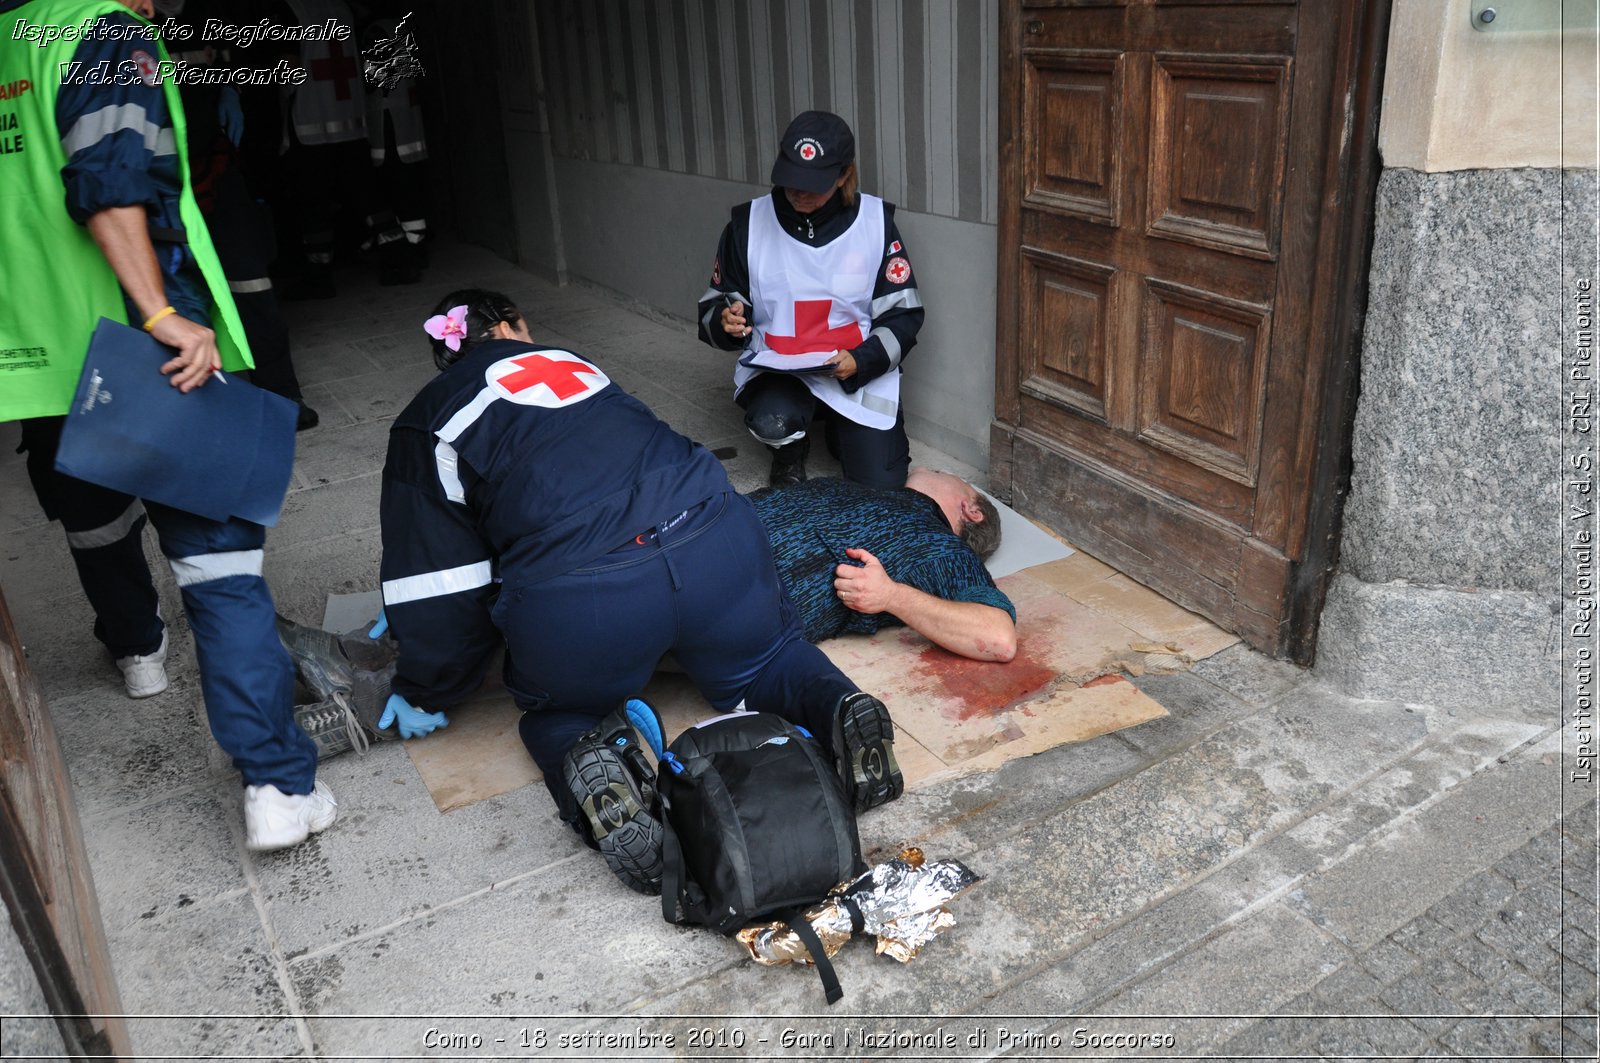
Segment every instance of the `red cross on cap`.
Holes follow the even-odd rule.
[[[609,378],[596,367],[569,352],[544,349],[495,362],[485,371],[486,382],[495,393],[515,403],[555,409],[579,402],[609,385]]]
[[[804,144],[800,149],[800,154],[802,158],[809,161],[816,157],[816,148],[810,144]]]

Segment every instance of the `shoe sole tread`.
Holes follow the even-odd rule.
[[[851,705],[842,713],[836,737],[846,754],[848,771],[841,772],[854,810],[859,813],[894,800],[903,792],[904,780],[893,753],[894,727],[885,707],[879,701],[861,699]],[[875,779],[867,770],[864,763],[873,749],[880,750],[886,767]]]
[[[630,888],[645,894],[659,894],[663,868],[661,850],[662,833],[659,823],[642,804],[638,787],[618,753],[604,746],[590,744],[573,750],[567,759],[564,770],[564,782],[575,797],[602,855],[613,872]],[[596,808],[594,796],[608,791],[619,796],[626,818],[616,824],[607,823]]]

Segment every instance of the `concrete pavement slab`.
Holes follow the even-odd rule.
[[[285,851],[252,856],[265,907],[285,954],[292,958],[417,917],[531,871],[587,853],[573,832],[561,825],[544,787],[529,787],[441,814],[399,742],[376,743],[365,757],[346,754],[321,763],[318,774],[340,800],[341,818],[332,828],[303,845]],[[611,878],[598,856],[591,870]]]
[[[1540,756],[1553,750],[1559,755],[1559,735],[1541,742],[1530,755],[1484,772],[1455,790],[1452,800],[1398,821],[1383,843],[1368,847],[1309,883],[1291,902],[1315,922],[1354,947],[1364,948],[1376,943],[1409,917],[1426,909],[1446,895],[1453,884],[1516,849],[1549,823],[1550,798],[1560,774],[1559,763],[1541,763]]]
[[[286,995],[279,957],[264,930],[251,897],[245,895],[142,921],[110,936],[113,963],[132,1042],[138,1059],[152,1059],[169,1056],[234,1055],[244,1050],[273,1059],[304,1056],[305,1043],[294,1015],[300,1006]]]
[[[313,1015],[309,1020],[320,1054],[409,1055],[418,1051],[429,1019],[360,1021],[334,1018],[339,1015],[555,1015],[577,1013],[613,1014],[635,1010],[636,1004],[738,960],[737,944],[708,931],[674,928],[660,919],[659,902],[627,890],[612,876],[599,856],[586,850],[456,905],[293,961],[294,986]]]
[[[1285,1001],[1316,984],[1344,961],[1346,954],[1338,942],[1283,905],[1273,905],[1225,928],[1220,934],[1143,981],[1096,1005],[1098,1014],[1168,1014],[1225,1019],[1208,1032],[1213,1039],[1205,1046],[1195,1044],[1189,1031],[1182,1048],[1186,1054],[1214,1044],[1247,1026],[1255,1016],[1271,1012]]]
[[[111,935],[134,928],[141,922],[202,905],[236,898],[249,887],[241,864],[242,814],[234,780],[204,779],[186,789],[160,790],[145,795],[143,803],[83,818],[83,835],[91,867],[97,869],[95,884],[103,924]]]
[[[381,490],[380,474],[376,471],[333,484],[315,486],[291,493],[286,500],[278,527],[268,532],[269,549],[280,550],[297,544],[339,538],[353,531],[376,529],[379,523],[378,506]]]

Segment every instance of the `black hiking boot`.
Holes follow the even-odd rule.
[[[663,870],[661,825],[654,815],[653,773],[642,746],[650,740],[636,732],[625,709],[619,708],[601,720],[598,727],[579,738],[564,759],[563,778],[581,813],[580,828],[587,824],[588,836],[617,877],[632,890],[649,895],[659,895]]]
[[[888,710],[879,700],[862,691],[843,697],[835,711],[833,739],[837,769],[849,801],[857,813],[886,803],[898,797],[903,791],[904,780],[893,753],[894,729]]]
[[[772,456],[768,484],[772,487],[781,487],[802,482],[808,478],[805,464],[809,451],[809,438],[803,437],[778,447],[769,446]]]

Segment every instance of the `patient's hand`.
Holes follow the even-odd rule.
[[[860,564],[841,564],[835,568],[834,589],[842,603],[854,611],[866,614],[874,614],[891,611],[892,604],[899,587],[887,574],[880,561],[865,549],[851,548],[846,550],[846,555]]]

